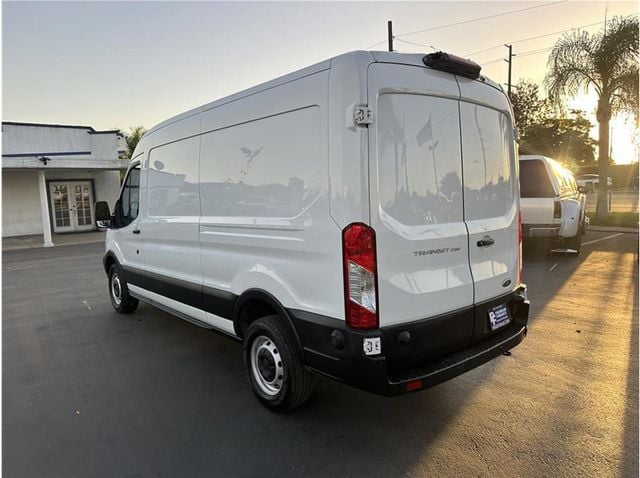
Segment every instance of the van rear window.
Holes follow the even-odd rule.
[[[520,162],[520,193],[522,198],[547,197],[553,197],[555,193],[546,168],[544,164],[541,160],[525,160]]]
[[[461,116],[465,196],[464,200],[465,210],[465,220],[476,220],[503,216],[512,210],[517,193],[515,184],[513,143],[511,121],[505,114],[484,106],[461,102]]]
[[[380,206],[391,218],[407,226],[419,226],[457,222],[462,221],[463,213],[458,104],[455,100],[410,94],[384,94],[379,97],[377,129],[378,155],[378,191]]]

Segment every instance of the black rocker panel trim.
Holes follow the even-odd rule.
[[[239,297],[232,293],[208,287],[182,280],[128,266],[123,266],[126,282],[182,303],[208,312],[229,320],[233,320],[234,307]]]

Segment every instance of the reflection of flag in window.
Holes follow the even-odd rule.
[[[427,142],[433,140],[433,134],[432,127],[431,118],[430,116],[425,124],[416,135],[417,146],[423,146]]]

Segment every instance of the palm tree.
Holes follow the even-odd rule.
[[[607,201],[607,179],[609,143],[609,123],[612,115],[622,112],[631,113],[637,120],[639,71],[638,70],[638,56],[639,38],[637,17],[617,17],[605,24],[604,31],[595,34],[579,31],[564,35],[553,47],[548,62],[548,71],[545,80],[550,99],[561,108],[563,99],[575,96],[579,93],[594,90],[598,96],[596,116],[599,126],[598,157],[600,181],[596,212],[599,219],[608,216]]]

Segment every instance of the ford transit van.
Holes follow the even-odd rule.
[[[423,55],[360,51],[345,54],[173,117],[148,131],[137,146],[110,219],[104,262],[112,305],[120,313],[131,313],[140,300],[198,325],[219,331],[242,342],[247,379],[258,399],[270,409],[292,409],[304,403],[311,393],[315,372],[370,392],[391,396],[428,388],[484,363],[517,345],[526,336],[529,304],[521,275],[521,234],[517,156],[511,105],[501,86],[480,75],[477,64],[443,53]]]

